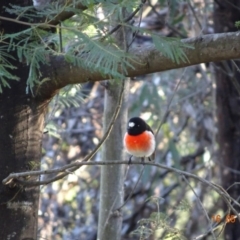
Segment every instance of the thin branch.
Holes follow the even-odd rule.
[[[163,23],[163,21],[161,21],[162,16],[161,16],[157,10],[156,11],[155,6],[153,6],[150,0],[148,0],[148,3],[151,8],[156,15],[157,15],[158,19],[158,21],[160,21],[163,26],[164,24],[170,29],[181,37],[183,38],[187,38],[187,35],[186,35],[182,33],[177,29],[171,25],[167,22]]]
[[[0,16],[0,19],[3,20],[16,23],[18,24],[25,25],[30,27],[43,28],[59,28],[59,26],[54,25],[49,22],[50,23],[30,23],[19,20],[6,17],[2,16]],[[63,27],[63,26],[60,28],[65,29],[70,29],[67,27]]]
[[[75,13],[71,11],[63,11],[53,18],[49,23],[51,25],[56,25],[63,21],[64,21],[70,18],[75,15]],[[82,10],[82,11],[87,9],[87,7],[83,5],[81,4],[83,3],[79,3],[74,6],[76,10],[77,9]],[[69,4],[69,1],[68,2]]]
[[[166,120],[167,116],[168,116],[170,107],[174,97],[175,96],[181,82],[186,71],[186,67],[183,71],[181,76],[177,84],[171,97],[167,105],[167,108],[163,117],[159,125],[155,134],[155,136],[157,136],[163,124]]]
[[[234,60],[231,60],[231,61],[236,68],[239,73],[240,71],[240,70],[238,66],[237,65]]]
[[[191,185],[187,178],[183,175],[182,176],[182,177],[187,184],[190,188],[194,194],[197,200],[205,215],[209,224],[210,227],[211,225],[211,221],[205,208],[204,208],[202,203],[200,199],[199,198],[199,197]],[[216,240],[216,237],[214,233],[212,227],[210,230],[214,240]]]
[[[239,11],[237,12],[240,12],[240,8],[236,5],[231,2],[232,1],[224,0],[226,2],[230,5],[237,10]]]
[[[153,162],[146,162],[143,164],[154,166],[163,169],[171,171],[181,175],[195,179],[209,186],[217,192],[223,199],[226,203],[229,208],[234,212],[240,223],[240,216],[236,210],[232,207],[231,201],[237,205],[239,208],[240,204],[237,201],[230,196],[221,186],[211,182],[192,173],[184,171],[161,164]],[[128,160],[122,161],[117,160],[119,161],[114,160],[116,161],[108,161],[94,162],[92,161],[88,162],[82,161],[84,162],[76,162],[74,163],[75,167],[75,170],[81,166],[85,165],[90,166],[95,165],[93,166],[102,165],[115,165],[124,164],[128,166],[129,162]],[[49,173],[54,171],[55,173],[58,169],[52,169],[54,170],[42,171],[33,171],[21,173],[13,173],[11,174],[5,179],[3,181],[4,184],[10,180],[8,179],[16,179],[20,176],[18,175],[25,176],[31,176],[38,175],[42,174],[38,172],[40,172],[44,173],[45,172]],[[24,182],[27,183],[29,187],[30,186],[35,186],[42,185],[42,182],[32,182],[28,181],[30,182]],[[142,162],[136,161],[132,161],[132,164],[138,165],[142,165]]]
[[[188,5],[190,8],[194,16],[201,31],[203,30],[202,27],[202,26],[199,20],[193,7],[191,3],[191,0],[187,0],[188,4]]]
[[[52,182],[63,178],[70,173],[73,172],[82,166],[79,161],[70,164],[68,164],[61,168],[49,170],[44,170],[34,171],[34,174],[30,174],[24,175],[24,173],[17,173],[19,174],[17,178],[12,178],[10,174],[7,178],[2,181],[4,185],[10,184],[13,179],[17,180],[18,183],[25,185],[29,185],[29,182],[20,180],[19,177],[28,176],[40,175],[45,174],[60,173],[60,174],[48,180],[43,181],[35,182],[35,186],[47,184]],[[125,84],[123,80],[122,83],[121,90],[117,106],[116,107],[115,111],[108,128],[106,132],[103,137],[94,150],[83,159],[82,162],[86,162],[90,160],[98,151],[106,140],[111,132],[111,131],[119,113],[122,103],[124,88]]]
[[[132,196],[141,178],[145,168],[145,167],[144,165],[141,171],[137,181],[132,189],[124,203],[118,208],[114,211],[119,211],[125,206],[128,201]]]
[[[140,25],[142,21],[143,8],[140,9],[141,11],[139,15],[138,28],[138,30],[133,32],[133,36],[131,41],[127,47],[128,47],[128,50],[134,41],[139,31],[140,27]]]
[[[235,70],[234,72],[233,70],[229,65],[227,62],[224,62],[222,63],[224,68],[222,69],[226,70],[224,72],[231,81],[233,84],[238,93],[239,97],[240,95],[240,86],[236,78]],[[239,69],[235,62],[232,59],[231,62],[233,64],[237,71],[239,71]]]
[[[127,17],[123,20],[123,23],[127,23],[128,22],[141,10],[144,5],[146,1],[147,0],[142,0],[141,4]],[[116,26],[105,35],[102,39],[102,40],[106,38],[111,35],[122,27],[122,24],[119,24]]]

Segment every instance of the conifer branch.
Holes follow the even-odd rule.
[[[205,35],[200,37],[181,40],[182,43],[192,46],[192,48],[186,48],[183,50],[187,57],[188,61],[182,61],[177,63],[160,53],[153,44],[148,47],[143,48],[140,46],[134,47],[129,50],[131,57],[130,65],[127,69],[126,77],[132,77],[157,72],[178,68],[180,68],[202,63],[215,62],[232,59],[240,58],[240,32],[232,32],[228,33],[214,34]],[[93,69],[90,71],[88,68],[80,66],[74,66],[72,63],[66,62],[63,55],[56,56],[51,56],[49,60],[49,65],[43,65],[41,71],[43,78],[48,78],[53,80],[52,83],[47,82],[41,86],[44,92],[46,92],[46,88],[53,91],[69,84],[82,83],[90,81],[99,81],[107,79],[101,73]]]

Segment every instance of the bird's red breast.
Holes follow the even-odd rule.
[[[124,144],[126,149],[128,153],[133,155],[137,157],[147,157],[151,156],[154,152],[155,148],[155,139],[153,133],[149,131],[144,131],[143,133],[136,135],[128,135],[130,134],[126,133],[124,139]]]

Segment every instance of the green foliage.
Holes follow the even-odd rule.
[[[184,62],[188,61],[188,59],[184,51],[185,48],[192,48],[192,46],[182,43],[180,39],[174,38],[161,37],[157,35],[153,34],[152,37],[154,43],[157,49],[165,56],[169,58],[173,61],[179,64],[182,60]]]
[[[60,91],[52,100],[49,105],[49,112],[46,117],[46,125],[44,131],[48,133],[50,135],[56,138],[60,138],[59,130],[59,126],[53,121],[52,121],[54,117],[59,116],[64,110],[64,109],[72,107],[78,107],[83,103],[85,95],[86,94],[82,92],[81,86],[80,84],[77,84],[73,85],[69,85],[60,90]]]
[[[80,84],[76,84],[74,85],[69,85],[62,89],[60,91],[56,98],[52,100],[52,104],[56,105],[57,104],[58,106],[56,110],[71,107],[79,107],[80,105],[84,100],[84,94],[81,90],[81,86]]]
[[[7,46],[1,46],[0,49],[0,92],[1,94],[3,90],[2,87],[6,87],[10,88],[10,86],[8,82],[8,80],[18,80],[20,79],[16,76],[12,75],[10,71],[9,70],[15,69],[17,68],[13,66],[9,63],[8,59],[15,59],[9,54],[8,54],[6,50]]]
[[[124,0],[115,5],[110,1],[98,1],[98,5],[95,1],[89,0],[83,1],[74,1],[68,5],[60,5],[57,1],[36,12],[33,7],[28,7],[12,6],[6,9],[9,13],[17,15],[20,17],[24,16],[30,25],[30,27],[24,31],[2,36],[0,43],[4,41],[9,43],[7,49],[0,49],[1,53],[5,50],[1,57],[0,91],[2,91],[2,87],[11,87],[7,80],[18,80],[17,76],[12,75],[10,70],[15,68],[6,60],[11,56],[5,52],[17,51],[18,61],[25,62],[29,67],[29,73],[26,82],[26,92],[33,92],[33,87],[41,81],[42,82],[40,69],[41,65],[48,64],[49,55],[59,54],[59,45],[63,43],[65,60],[77,66],[81,66],[86,68],[90,71],[100,71],[104,77],[122,79],[127,75],[127,69],[133,67],[130,62],[138,60],[135,59],[118,46],[111,35],[106,35],[109,25],[117,25],[111,21],[112,15],[116,20],[116,15],[120,21],[116,24],[129,25],[125,22],[122,13],[122,7],[125,7],[130,13],[140,5],[140,0],[128,1]],[[190,47],[175,38],[165,38],[140,28],[128,25],[133,31],[140,31],[141,33],[150,35],[157,49],[165,56],[178,63],[189,60],[183,50]],[[61,41],[59,35],[52,33],[49,29],[48,23],[64,11],[69,11],[74,12],[75,16],[61,23],[62,34]],[[99,8],[104,9],[106,14],[103,18],[95,14]],[[85,5],[87,9],[83,12],[75,7],[80,3]],[[38,18],[43,23],[33,24]]]
[[[175,207],[176,210],[183,211],[189,211],[191,207],[188,201],[184,199],[184,200],[181,201],[179,205]]]
[[[50,48],[49,49],[43,39],[48,37],[49,33],[40,29],[36,28],[30,28],[26,30],[18,33],[4,35],[4,40],[8,40],[10,42],[8,48],[8,52],[17,50],[17,55],[20,62],[25,62],[29,67],[29,73],[28,78],[26,84],[27,85],[26,92],[32,91],[33,87],[39,82],[41,76],[40,69],[40,64],[46,64],[49,62],[47,61],[48,57]],[[12,65],[8,65],[8,67],[12,67]]]
[[[127,67],[133,67],[129,62],[130,57],[128,54],[121,50],[116,46],[104,43],[100,41],[91,39],[91,38],[84,34],[78,33],[81,37],[79,37],[79,41],[72,45],[68,51],[65,56],[66,61],[70,62],[77,66],[83,66],[93,71],[100,71],[104,76],[108,76],[112,78],[123,78],[127,73]],[[79,52],[75,57],[74,52]]]
[[[236,27],[239,28],[240,28],[240,21],[236,21],[235,24]]]
[[[141,219],[138,223],[138,228],[130,234],[133,235],[137,235],[139,238],[139,240],[145,240],[149,239],[150,236],[154,236],[154,239],[160,239],[159,232],[163,231],[166,233],[164,239],[173,240],[186,240],[186,239],[183,235],[182,231],[177,228],[171,226],[171,217],[166,214],[167,213],[160,212],[160,207],[159,202],[162,198],[152,197],[147,200],[149,200],[155,204],[156,204],[157,208],[157,212],[152,212],[149,218],[143,219]],[[178,207],[175,211],[177,210],[182,211],[190,210],[190,206],[187,201],[181,201]]]

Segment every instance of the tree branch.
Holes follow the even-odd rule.
[[[159,168],[168,170],[177,174],[192,178],[197,180],[202,183],[207,185],[217,192],[223,199],[229,208],[235,213],[235,217],[238,218],[238,219],[240,223],[240,216],[236,210],[233,206],[233,204],[240,206],[240,204],[227,193],[221,186],[211,182],[207,180],[192,173],[184,171],[178,169],[154,162],[146,162],[143,164],[154,166]],[[64,168],[63,166],[63,168],[41,171],[32,171],[21,173],[13,173],[3,180],[3,184],[8,184],[9,180],[12,179],[16,179],[20,177],[27,176],[34,176],[44,174],[48,174],[57,172],[61,172]],[[94,161],[86,162],[75,162],[73,166],[78,167],[85,165],[115,165],[124,164],[128,165],[130,161],[120,161],[112,160],[114,161],[110,161],[92,162]],[[142,165],[142,162],[138,161],[132,161],[132,165]],[[33,182],[32,186],[36,186],[35,182]],[[29,182],[29,186],[31,186],[31,182]]]
[[[48,23],[51,25],[56,25],[63,21],[68,19],[75,15],[75,12],[71,11],[67,11],[63,9],[58,15],[57,15]],[[64,7],[70,6],[75,7],[73,8],[81,10],[85,10],[88,8],[85,6],[80,2],[75,3],[75,1],[69,0],[67,2],[65,1],[61,2],[61,5],[66,6]],[[41,10],[45,8],[45,6],[51,2],[53,2],[54,1],[34,0],[33,0],[33,4],[34,6],[37,10]]]
[[[173,69],[180,68],[202,63],[223,61],[224,60],[235,59],[240,58],[240,32],[229,32],[231,33],[212,34],[201,36],[201,37],[185,39],[182,40],[183,43],[191,45],[194,49],[188,48],[184,50],[187,57],[188,61],[177,63],[164,56],[158,51],[154,45],[146,47],[139,46],[131,48],[128,52],[132,55],[132,59],[131,63],[134,68],[129,68],[128,73],[126,77],[132,77],[157,72]],[[48,78],[52,81],[47,81],[41,85],[42,92],[45,93],[48,91],[52,92],[69,84],[81,83],[91,81],[99,81],[105,79],[100,72],[92,70],[79,66],[75,66],[65,61],[64,55],[58,55],[52,56],[48,60],[49,65],[44,65],[41,70],[43,78]]]
[[[71,11],[63,11],[57,15],[54,19],[49,22],[50,25],[56,25],[70,18],[74,15],[75,15],[75,13]],[[78,3],[74,6],[76,10],[77,9],[82,10],[82,11],[87,9],[88,8],[81,3]]]

